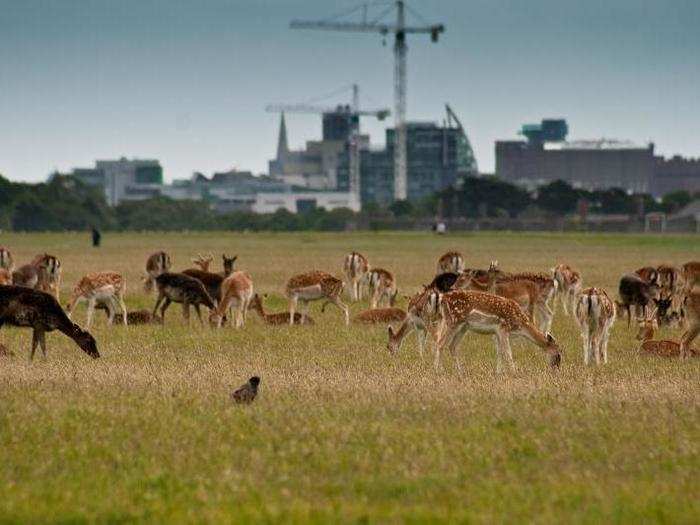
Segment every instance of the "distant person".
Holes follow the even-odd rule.
[[[101,242],[101,234],[99,230],[95,227],[92,227],[92,243],[93,247],[99,247]]]

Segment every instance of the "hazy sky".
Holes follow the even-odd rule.
[[[268,102],[305,102],[353,82],[360,83],[363,106],[393,106],[393,61],[391,41],[383,48],[380,35],[289,30],[291,18],[323,19],[362,2],[322,0],[85,0],[0,0],[0,173],[15,180],[43,180],[51,170],[91,165],[96,158],[141,157],[161,159],[167,180],[189,176],[194,169],[207,173],[234,167],[262,172],[275,151],[279,116],[263,111]],[[572,138],[616,138],[655,142],[658,153],[700,156],[700,0],[414,0],[407,3],[430,22],[444,22],[447,31],[436,45],[425,36],[408,37],[408,117],[417,120],[443,120],[445,101],[451,104],[467,129],[482,171],[493,171],[495,139],[515,137],[520,124],[548,117],[567,117]],[[289,139],[295,147],[320,136],[320,118],[313,115],[288,115]],[[383,143],[385,125],[367,119],[362,123],[376,145]],[[330,102],[350,101],[348,94]]]

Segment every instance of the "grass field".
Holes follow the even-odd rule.
[[[557,311],[553,332],[565,350],[561,370],[552,373],[541,350],[524,342],[513,342],[517,371],[497,376],[493,344],[489,337],[467,335],[461,348],[465,370],[460,374],[446,355],[441,373],[434,372],[431,359],[421,362],[412,336],[397,357],[387,354],[385,327],[345,327],[339,312],[331,308],[321,315],[318,304],[311,308],[317,326],[267,328],[253,315],[243,331],[183,325],[177,304],[169,310],[165,326],[108,327],[101,312],[93,331],[103,358],[93,362],[60,333],[48,335],[49,359],[27,360],[31,331],[3,327],[0,339],[18,354],[0,361],[0,522],[382,522],[699,523],[698,474],[700,470],[700,359],[686,362],[638,357],[634,349],[634,330],[619,322],[613,329],[607,367],[584,369],[579,336],[572,319]],[[603,286],[613,293],[620,275],[645,264],[680,263],[700,257],[698,237],[496,234],[437,237],[427,234],[210,234],[107,234],[102,249],[90,249],[87,234],[45,235],[3,234],[0,239],[22,263],[41,250],[56,254],[63,262],[62,304],[79,276],[89,271],[113,269],[127,276],[129,308],[152,307],[154,299],[141,291],[140,278],[147,255],[158,248],[170,252],[176,269],[192,266],[188,260],[198,252],[219,253],[239,254],[239,267],[252,274],[257,292],[269,292],[268,308],[283,310],[283,285],[290,275],[316,267],[339,275],[343,255],[353,248],[367,254],[372,264],[395,270],[401,293],[412,293],[432,278],[437,257],[451,247],[464,252],[468,266],[484,267],[495,258],[505,270],[545,270],[566,261],[583,271],[585,285]],[[228,392],[253,374],[262,376],[261,395],[251,407],[230,406]],[[661,333],[677,339],[678,330]],[[84,322],[84,306],[75,317]],[[365,307],[354,303],[353,313]]]

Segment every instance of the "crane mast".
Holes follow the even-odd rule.
[[[376,21],[367,23],[367,6],[363,6],[362,22],[344,22],[335,20],[313,21],[293,20],[289,26],[294,29],[312,29],[336,31],[378,33],[384,36],[388,34],[394,34],[394,96],[395,130],[394,159],[394,199],[399,200],[404,200],[408,197],[407,184],[407,143],[406,120],[406,84],[407,51],[406,34],[430,34],[432,42],[438,42],[439,34],[445,31],[444,25],[406,26],[405,2],[401,0],[396,0],[395,4],[397,15],[395,24],[380,23]]]

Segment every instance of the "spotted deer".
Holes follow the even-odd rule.
[[[0,268],[5,270],[11,274],[14,269],[14,261],[12,255],[10,251],[7,247],[0,246]]]
[[[581,291],[576,300],[574,314],[580,329],[583,342],[583,354],[584,364],[588,365],[594,360],[597,365],[608,363],[607,349],[611,326],[615,323],[616,314],[615,305],[604,289],[600,288],[589,287]]]
[[[461,364],[455,349],[467,331],[483,334],[493,334],[497,353],[497,372],[501,371],[501,361],[503,355],[512,369],[514,368],[510,340],[510,336],[520,336],[532,342],[548,354],[550,366],[554,368],[559,366],[561,359],[561,349],[549,332],[544,333],[537,328],[514,300],[487,293],[475,291],[456,290],[441,295],[439,303],[442,320],[440,326],[435,358],[435,369],[439,369],[440,351],[447,348],[456,358],[457,366],[461,370]]]
[[[448,251],[439,258],[437,265],[437,274],[445,273],[449,272],[458,274],[465,270],[464,261],[462,254],[456,251]]]
[[[0,268],[0,285],[11,285],[13,284],[12,273],[8,270],[4,268]]]
[[[257,312],[266,324],[271,325],[284,325],[289,324],[290,317],[289,312],[269,313],[265,311],[262,299],[257,293],[255,293],[249,304],[248,308]],[[302,315],[299,313],[295,313],[293,324],[300,324],[313,325],[315,324],[313,320],[310,316],[306,316],[302,324]]]
[[[405,319],[396,331],[392,326],[388,326],[388,341],[387,348],[390,353],[394,354],[399,351],[405,337],[415,330],[417,335],[420,359],[423,360],[426,340],[429,334],[434,342],[437,338],[437,326],[440,319],[440,292],[436,287],[424,286],[422,290],[409,299]]]
[[[289,300],[290,325],[294,323],[294,315],[298,303],[301,303],[302,325],[308,314],[308,303],[314,301],[322,299],[337,306],[344,314],[346,325],[349,325],[349,312],[348,307],[344,304],[340,298],[344,285],[342,281],[325,272],[316,270],[294,276],[287,281],[285,292]]]
[[[368,277],[368,281],[370,293],[370,308],[374,309],[386,302],[387,306],[394,306],[396,298],[398,292],[394,275],[390,272],[381,268],[375,268],[370,271]]]
[[[126,282],[121,274],[109,271],[86,274],[76,285],[72,292],[71,299],[67,306],[67,311],[70,319],[77,304],[84,300],[88,302],[86,328],[90,329],[95,308],[98,302],[103,304],[109,309],[109,323],[112,324],[115,314],[115,307],[118,306],[123,318],[123,323],[127,325],[127,311],[123,297],[126,290]]]
[[[658,327],[658,320],[653,310],[644,318],[639,320],[639,330],[636,336],[637,341],[640,343],[638,349],[639,353],[648,356],[671,357],[679,357],[681,343],[669,340],[654,340],[654,334]],[[694,349],[690,348],[690,355],[694,357],[700,356],[700,352]]]
[[[545,279],[534,274],[506,274],[500,271],[497,262],[493,260],[486,274],[486,281],[474,277],[480,273],[473,272],[471,277],[467,276],[459,280],[455,287],[470,290],[487,292],[516,301],[534,323],[536,312],[539,319],[539,329],[546,332],[551,328],[553,313],[548,303],[551,298],[555,286],[552,279]]]
[[[690,346],[700,333],[700,291],[692,290],[686,297],[684,301],[684,309],[688,328],[681,337],[680,354],[682,358],[687,358],[690,354]]]
[[[170,256],[165,251],[158,251],[149,256],[146,263],[146,274],[144,278],[144,289],[146,293],[150,293],[155,288],[156,282],[156,278],[163,273],[169,272],[172,265]]]
[[[224,279],[221,285],[221,299],[215,308],[210,312],[210,322],[213,326],[220,327],[225,316],[229,319],[235,328],[239,328],[244,326],[247,316],[249,305],[253,297],[253,281],[248,273],[241,271],[234,271],[231,275]]]
[[[29,263],[19,267],[12,274],[13,284],[46,292],[52,294],[58,301],[59,295],[61,272],[61,264],[58,258],[52,255],[46,254],[39,254]]]
[[[353,323],[362,324],[371,324],[386,323],[403,322],[407,315],[405,311],[399,308],[393,307],[386,308],[381,308],[364,310],[355,315],[352,319]]]
[[[366,282],[370,268],[369,263],[366,257],[360,253],[354,251],[345,256],[343,266],[343,270],[350,293],[351,300],[356,301],[362,299],[362,287]]]
[[[582,287],[582,281],[580,273],[567,264],[559,264],[552,269],[553,278],[557,285],[555,295],[561,305],[565,315],[569,316],[569,308],[574,312],[576,296],[580,293]]]

